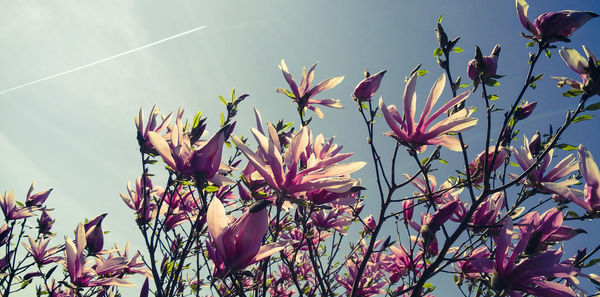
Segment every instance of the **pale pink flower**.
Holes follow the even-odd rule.
[[[577,81],[566,77],[551,77],[554,79],[558,80],[557,87],[561,87],[566,84],[570,86],[574,89],[581,90],[591,95],[599,94],[600,90],[600,70],[598,64],[599,60],[593,53],[584,46],[582,47],[587,57],[587,59],[581,56],[576,50],[563,47],[559,52],[562,58],[568,66],[580,76],[581,81]]]
[[[433,121],[458,103],[462,102],[470,95],[470,91],[465,92],[460,94],[449,101],[436,111],[431,114],[432,109],[442,93],[446,79],[445,73],[435,82],[426,101],[424,109],[419,120],[415,123],[416,102],[415,85],[416,87],[417,74],[413,74],[409,79],[404,92],[403,100],[404,116],[400,115],[395,105],[386,106],[381,98],[379,104],[381,110],[388,125],[393,130],[384,134],[394,138],[402,144],[413,147],[419,152],[423,152],[427,145],[440,145],[454,151],[458,151],[462,150],[459,140],[456,136],[448,135],[446,133],[453,133],[462,132],[476,125],[478,119],[469,117],[473,110],[471,109],[464,109],[453,114],[437,123],[432,125]]]
[[[578,151],[579,159],[579,169],[586,183],[583,191],[570,188],[564,185],[557,183],[542,183],[542,186],[546,188],[549,191],[572,201],[583,208],[590,213],[593,213],[600,210],[600,171],[590,152],[581,144]]]
[[[336,86],[343,80],[344,76],[340,76],[327,79],[319,83],[315,86],[311,88],[311,84],[314,77],[314,70],[317,64],[317,62],[311,66],[307,72],[305,68],[303,68],[302,77],[300,85],[297,85],[289,72],[284,60],[282,59],[279,66],[292,92],[282,88],[277,88],[276,92],[284,94],[291,98],[296,102],[302,104],[302,107],[307,108],[315,112],[319,118],[323,118],[323,114],[319,107],[313,105],[316,104],[338,109],[343,108],[338,99],[313,99],[314,96],[323,91],[328,90]]]

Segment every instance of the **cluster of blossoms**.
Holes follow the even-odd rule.
[[[0,196],[0,206],[4,215],[5,223],[0,229],[0,248],[6,251],[6,255],[0,260],[0,270],[2,277],[0,284],[4,296],[20,290],[33,282],[37,282],[37,292],[45,292],[50,296],[118,296],[118,287],[126,287],[135,286],[126,279],[131,275],[139,274],[151,278],[151,274],[140,259],[140,254],[136,252],[133,256],[128,253],[129,245],[123,251],[117,246],[106,249],[104,245],[104,235],[101,225],[106,214],[98,216],[84,224],[78,224],[75,233],[75,241],[69,237],[65,237],[64,243],[53,246],[51,242],[55,234],[51,232],[54,221],[49,214],[50,209],[45,204],[52,190],[33,193],[33,184],[29,190],[24,203],[16,202],[12,191]],[[37,216],[37,234],[28,234],[27,230],[34,228],[27,223]],[[60,267],[64,268],[64,276],[57,271]]]
[[[365,123],[375,175],[365,185],[374,185],[373,197],[364,197],[365,184],[354,176],[368,164],[362,161],[350,161],[354,155],[310,127],[305,113],[310,110],[322,119],[320,107],[343,108],[338,99],[315,99],[316,95],[338,85],[344,76],[326,79],[312,87],[316,64],[302,72],[300,83],[295,83],[283,59],[279,66],[288,87],[275,90],[295,102],[301,123],[265,122],[255,108],[256,127],[242,132],[233,119],[248,94],[222,101],[227,108],[215,133],[208,133],[206,119],[199,113],[187,123],[183,110],[163,116],[155,106],[146,120],[142,109],[135,119],[139,149],[142,159],[142,174],[120,197],[132,212],[147,249],[143,259],[117,247],[105,249],[102,225],[106,213],[76,226],[73,238],[66,236],[63,244],[52,245],[52,220],[45,202],[51,191],[29,192],[24,203],[16,203],[12,191],[0,196],[0,205],[6,222],[0,229],[0,248],[6,251],[0,261],[2,297],[36,281],[38,296],[121,296],[117,288],[134,285],[127,278],[138,273],[146,277],[139,296],[203,296],[209,294],[224,296],[413,296],[432,296],[436,291],[430,280],[441,273],[454,275],[456,284],[465,296],[586,296],[581,280],[600,282],[600,278],[587,270],[600,260],[593,258],[600,247],[590,251],[584,248],[571,258],[563,258],[565,243],[587,231],[569,225],[569,219],[592,220],[600,217],[600,171],[590,152],[583,145],[551,167],[559,137],[586,109],[588,99],[600,93],[600,66],[597,58],[584,46],[587,59],[567,47],[558,51],[568,66],[580,76],[581,82],[558,76],[559,86],[571,85],[570,95],[582,95],[577,110],[568,113],[565,124],[546,135],[523,136],[523,146],[510,145],[519,135],[518,124],[527,120],[542,103],[522,101],[523,95],[540,76],[531,75],[540,55],[568,39],[575,31],[597,15],[591,12],[563,11],[541,14],[533,23],[527,19],[528,4],[523,0],[515,0],[518,18],[530,35],[524,35],[539,47],[529,60],[529,73],[521,93],[507,109],[501,129],[493,130],[489,88],[497,85],[500,48],[498,44],[487,57],[476,47],[475,58],[467,63],[466,74],[472,81],[473,90],[461,91],[460,79],[453,81],[448,59],[459,39],[449,40],[440,22],[437,26],[438,47],[435,56],[444,73],[437,78],[422,105],[417,103],[416,86],[420,72],[414,71],[407,78],[400,106],[371,102],[383,81],[386,70],[366,75],[351,94]],[[488,122],[483,143],[475,153],[464,141],[463,134],[483,122]],[[456,174],[442,181],[435,161],[448,165],[442,156],[463,153]],[[376,144],[375,116],[383,116],[384,136],[395,144],[391,158]],[[487,111],[487,121],[478,120],[472,103],[479,85]],[[415,161],[414,174],[396,174],[404,148],[407,160]],[[37,217],[37,237],[27,234],[31,217]],[[372,205],[379,206],[377,215],[365,214]],[[452,95],[443,94],[448,79]],[[63,277],[55,277],[57,267],[63,267]],[[398,192],[409,187],[417,188],[409,194]],[[157,186],[159,178],[166,178],[165,186]],[[549,196],[536,202],[530,196]],[[424,106],[417,120],[417,105]],[[166,169],[157,174],[151,170]]]

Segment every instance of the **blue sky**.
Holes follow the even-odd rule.
[[[419,63],[430,73],[419,79],[417,98],[424,99],[435,79],[442,73],[431,55],[437,45],[433,29],[439,16],[443,14],[443,24],[450,37],[460,36],[463,53],[454,55],[451,62],[454,75],[466,78],[466,62],[474,56],[474,46],[478,44],[487,55],[496,43],[502,44],[498,73],[507,75],[493,91],[501,97],[495,104],[505,107],[514,99],[525,75],[528,52],[520,32],[524,31],[517,19],[514,1],[435,0],[429,1],[243,1],[110,1],[94,2],[72,1],[3,1],[0,13],[0,66],[0,91],[37,79],[74,68],[203,25],[205,29],[86,69],[0,95],[2,110],[0,137],[1,155],[0,190],[15,190],[17,199],[23,199],[31,181],[37,181],[37,189],[55,188],[48,203],[55,209],[57,233],[70,235],[79,221],[109,211],[104,228],[110,231],[108,242],[140,241],[131,214],[119,197],[128,179],[132,181],[141,173],[133,119],[141,106],[147,111],[156,103],[163,112],[176,111],[181,105],[190,119],[200,109],[209,117],[209,129],[215,130],[221,108],[217,95],[227,95],[234,86],[238,92],[251,94],[240,109],[236,134],[248,134],[253,122],[252,107],[258,107],[265,120],[274,122],[282,118],[298,122],[294,107],[284,95],[274,93],[276,88],[286,86],[277,64],[284,57],[292,75],[299,79],[301,68],[319,60],[314,81],[345,74],[343,83],[317,98],[338,98],[346,108],[342,110],[324,109],[325,119],[313,119],[312,129],[328,137],[336,135],[336,143],[344,145],[346,152],[357,152],[355,160],[368,160],[364,131],[350,95],[366,67],[372,72],[388,69],[378,94],[389,104],[399,104],[404,87],[404,77]],[[528,91],[524,99],[539,102],[537,111],[522,129],[528,136],[550,124],[556,127],[564,120],[565,108],[574,108],[577,102],[561,97],[549,75],[575,77],[553,49],[552,59],[542,58],[535,72],[547,74],[535,90]],[[600,161],[598,119],[574,125],[564,141],[574,144],[584,143]],[[600,3],[592,0],[575,2],[530,0],[530,20],[543,12],[564,9],[600,11]],[[600,19],[594,19],[574,34],[571,44],[557,44],[580,49],[582,43],[600,54],[600,41],[597,37]],[[472,141],[471,158],[483,149],[481,129],[466,133],[466,141]],[[482,106],[477,92],[468,101],[469,105]],[[372,184],[368,167],[361,174],[366,185]],[[394,142],[379,136],[381,147],[391,147]],[[443,157],[451,162],[460,155],[445,151]],[[398,170],[412,171],[413,165],[408,163]],[[451,98],[447,87],[440,101]]]

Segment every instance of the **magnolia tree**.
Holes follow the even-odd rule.
[[[220,98],[225,106],[217,133],[205,133],[206,121],[199,112],[192,120],[185,120],[183,110],[164,116],[154,107],[148,117],[142,110],[135,119],[143,174],[121,196],[127,207],[131,208],[145,244],[144,252],[132,254],[127,249],[104,245],[103,214],[76,226],[74,235],[61,240],[51,234],[52,220],[45,203],[51,191],[29,192],[24,203],[15,202],[12,191],[0,196],[5,223],[0,230],[1,257],[0,262],[2,297],[35,287],[36,296],[119,296],[118,287],[134,285],[126,278],[137,273],[146,277],[139,296],[433,296],[438,277],[454,278],[458,296],[581,296],[600,283],[600,277],[592,273],[600,246],[570,254],[562,252],[572,238],[586,230],[570,226],[569,221],[580,221],[582,227],[600,217],[600,171],[590,152],[583,146],[559,145],[559,139],[573,123],[592,118],[591,112],[600,107],[594,96],[600,94],[600,62],[584,45],[585,59],[577,50],[564,47],[557,52],[579,78],[554,77],[560,87],[571,87],[562,95],[580,98],[575,110],[565,110],[566,119],[559,128],[543,134],[519,135],[519,127],[535,114],[536,102],[523,102],[524,93],[532,91],[541,76],[534,73],[540,57],[551,52],[597,14],[591,12],[565,11],[544,13],[531,22],[527,17],[528,4],[523,0],[516,0],[517,17],[527,31],[528,47],[535,49],[523,64],[529,69],[516,97],[511,100],[495,101],[489,90],[498,86],[499,45],[486,57],[476,48],[474,59],[466,65],[470,83],[463,84],[451,70],[451,54],[457,50],[458,38],[450,39],[439,22],[436,31],[439,47],[433,52],[441,69],[417,117],[415,85],[423,72],[417,68],[408,75],[401,101],[390,99],[373,101],[386,71],[366,75],[352,93],[358,109],[357,117],[364,121],[371,158],[366,162],[349,160],[352,154],[310,126],[313,112],[322,119],[321,107],[342,108],[338,100],[316,98],[342,81],[341,75],[313,85],[316,64],[303,72],[299,82],[292,77],[283,59],[279,66],[288,87],[276,89],[296,103],[299,123],[266,123],[255,109],[256,127],[236,129],[235,115],[247,95]],[[483,152],[470,151],[463,136],[476,125],[483,126]],[[396,141],[390,150],[377,143],[376,124],[390,130],[383,135]],[[439,176],[448,158],[460,158],[460,164],[451,176]],[[374,173],[376,184],[366,190],[357,175]],[[477,119],[469,102],[482,99],[486,107]],[[415,162],[416,172],[398,172],[399,162]],[[367,203],[378,206],[378,213],[366,214],[362,207]],[[503,120],[502,126],[492,125],[492,117]]]

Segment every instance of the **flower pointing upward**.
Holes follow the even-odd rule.
[[[286,94],[303,108],[307,108],[315,112],[319,118],[323,118],[323,114],[319,107],[313,105],[317,104],[339,109],[343,108],[338,99],[313,99],[314,96],[323,91],[328,90],[336,86],[343,80],[344,76],[340,76],[327,79],[310,88],[310,86],[314,77],[314,70],[317,64],[317,62],[311,66],[307,72],[305,68],[303,68],[302,77],[299,87],[289,72],[284,60],[282,59],[279,67],[292,92],[282,88],[276,88],[278,93]]]
[[[439,98],[444,88],[446,78],[445,73],[441,75],[432,87],[428,97],[423,111],[417,123],[415,123],[416,96],[415,90],[417,75],[413,74],[409,79],[406,86],[403,99],[404,117],[400,115],[395,105],[386,106],[381,98],[379,104],[381,110],[388,125],[393,130],[384,134],[394,138],[403,144],[413,146],[419,152],[423,152],[427,145],[440,145],[454,151],[461,151],[460,141],[454,136],[443,134],[450,133],[462,132],[476,125],[478,119],[469,117],[473,110],[471,109],[464,109],[455,113],[443,120],[433,125],[432,122],[441,115],[457,104],[463,101],[470,95],[470,90],[460,94],[449,101],[436,111],[431,114],[432,109]]]

